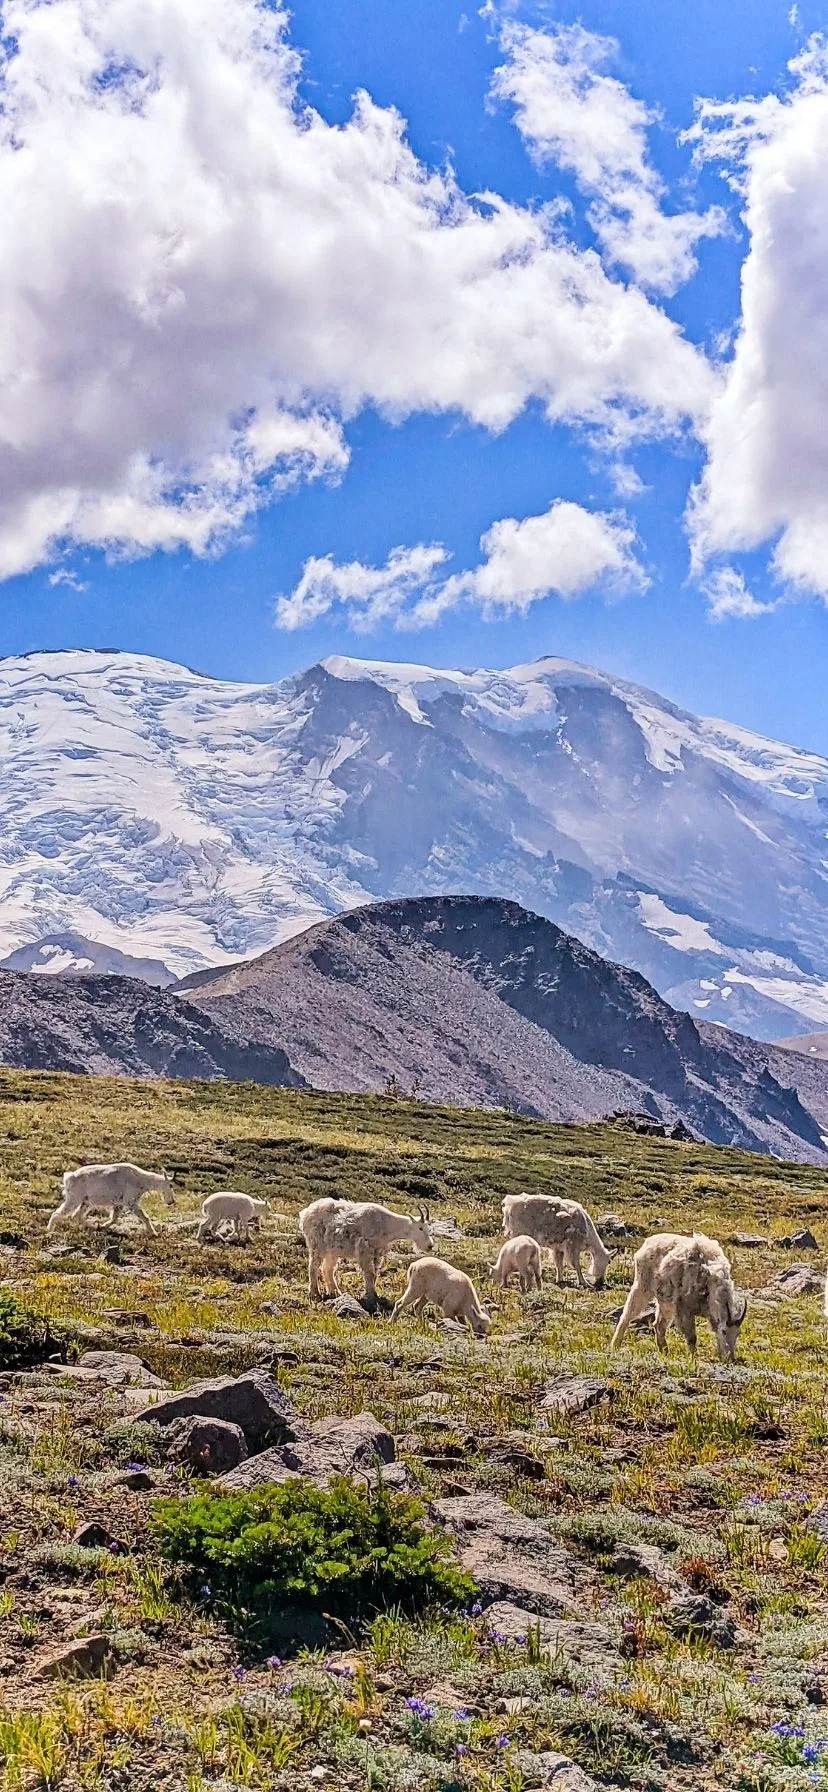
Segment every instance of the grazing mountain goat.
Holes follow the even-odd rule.
[[[445,1317],[467,1323],[476,1336],[483,1337],[490,1331],[492,1322],[481,1306],[476,1290],[468,1275],[440,1259],[424,1256],[417,1259],[409,1268],[406,1290],[392,1311],[391,1317],[394,1321],[401,1312],[410,1311],[418,1316],[429,1303],[439,1308]]]
[[[581,1287],[587,1287],[581,1268],[581,1256],[587,1252],[591,1255],[592,1287],[599,1288],[603,1286],[607,1267],[614,1254],[604,1246],[589,1215],[580,1203],[560,1197],[524,1194],[506,1196],[502,1204],[503,1230],[508,1239],[527,1234],[552,1253],[557,1284],[561,1283],[565,1263],[573,1269]]]
[[[140,1198],[152,1189],[161,1192],[168,1206],[175,1205],[172,1190],[173,1175],[162,1171],[146,1170],[129,1163],[109,1165],[90,1165],[65,1173],[62,1182],[62,1200],[48,1221],[47,1232],[51,1232],[58,1223],[69,1219],[86,1217],[93,1211],[103,1210],[109,1214],[105,1224],[112,1225],[117,1214],[133,1212],[151,1234],[157,1230],[140,1206]]]
[[[222,1228],[229,1224],[235,1238],[246,1237],[251,1230],[258,1230],[261,1220],[267,1211],[267,1202],[255,1199],[244,1193],[221,1191],[207,1197],[201,1205],[202,1218],[196,1234],[196,1241],[200,1242],[211,1236],[221,1235]]]
[[[299,1228],[308,1250],[309,1266],[309,1292],[312,1298],[323,1298],[337,1294],[336,1267],[342,1261],[354,1261],[364,1276],[366,1297],[375,1298],[377,1276],[393,1243],[399,1241],[411,1243],[418,1254],[434,1248],[427,1209],[420,1207],[418,1219],[394,1212],[380,1204],[343,1201],[324,1196],[311,1204],[299,1214]]]
[[[490,1270],[491,1279],[505,1288],[515,1276],[522,1292],[527,1292],[534,1288],[540,1291],[542,1287],[542,1272],[540,1247],[534,1238],[527,1235],[519,1235],[508,1240],[501,1248],[496,1261]]]
[[[635,1278],[612,1340],[612,1349],[620,1343],[632,1322],[656,1301],[655,1334],[659,1350],[665,1350],[666,1332],[672,1323],[679,1330],[693,1353],[696,1348],[696,1320],[706,1316],[715,1334],[720,1360],[734,1361],[738,1335],[747,1311],[747,1295],[738,1297],[732,1281],[730,1265],[719,1244],[703,1234],[684,1235],[658,1234],[647,1239],[634,1256]]]

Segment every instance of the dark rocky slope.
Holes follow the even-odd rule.
[[[11,1067],[62,1070],[101,1075],[248,1080],[269,1084],[301,1086],[304,1079],[293,1069],[284,1051],[267,1043],[250,1043],[226,1031],[220,1021],[185,1001],[134,979],[112,976],[53,976],[0,971],[0,1062]]]
[[[785,1087],[768,1065],[767,1048],[748,1041],[751,1051],[734,1049],[739,1037],[710,1026],[702,1031],[689,1017],[670,1008],[638,973],[607,962],[558,927],[509,901],[452,895],[385,902],[324,922],[254,960],[220,971],[198,973],[179,986],[188,999],[237,1036],[285,1049],[292,1062],[315,1087],[380,1091],[392,1076],[427,1099],[487,1106],[505,1104],[551,1119],[595,1118],[615,1108],[634,1106],[667,1119],[681,1118],[705,1139],[817,1162],[826,1161],[819,1123],[787,1078]]]

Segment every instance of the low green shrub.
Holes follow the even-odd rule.
[[[65,1349],[51,1331],[47,1322],[26,1309],[9,1292],[0,1292],[0,1371],[30,1368],[59,1355],[65,1356]]]
[[[164,1499],[155,1502],[152,1523],[163,1557],[184,1569],[185,1586],[193,1596],[243,1630],[249,1642],[263,1645],[280,1630],[285,1608],[303,1608],[356,1625],[391,1605],[412,1612],[434,1604],[461,1604],[475,1593],[473,1581],[452,1562],[448,1540],[425,1529],[423,1509],[417,1500],[379,1488],[370,1496],[340,1476],[323,1490],[298,1479],[236,1493],[208,1490],[183,1500]]]

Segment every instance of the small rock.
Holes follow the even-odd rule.
[[[778,1240],[779,1248],[818,1249],[818,1242],[809,1228],[804,1228]]]
[[[207,1475],[222,1474],[234,1469],[248,1458],[248,1449],[244,1433],[239,1425],[220,1419],[207,1419],[194,1415],[172,1422],[167,1433],[169,1441],[167,1454],[170,1460],[190,1467]]]
[[[595,1377],[559,1375],[548,1381],[541,1403],[542,1409],[560,1414],[579,1414],[612,1397],[612,1391],[607,1383]]]
[[[590,1788],[592,1792],[597,1792],[594,1781],[582,1777],[580,1783],[562,1776],[580,1772],[570,1758],[555,1751],[534,1752],[524,1748],[517,1748],[512,1755],[512,1765],[520,1777],[521,1786],[527,1788],[546,1787],[558,1788],[558,1792],[566,1792],[567,1784],[573,1792],[585,1792],[585,1788]],[[509,1700],[500,1702],[508,1705]]]
[[[413,1397],[405,1403],[418,1409],[418,1413],[432,1413],[440,1415],[444,1414],[451,1406],[451,1397],[447,1392],[431,1391]]]
[[[41,1658],[34,1669],[37,1678],[56,1678],[65,1675],[92,1675],[100,1673],[107,1663],[111,1647],[111,1637],[99,1631],[86,1637],[62,1644]]]
[[[778,1563],[783,1563],[787,1562],[788,1556],[788,1551],[783,1537],[772,1538],[768,1546],[768,1554],[771,1559]]]
[[[736,1640],[736,1632],[733,1620],[719,1611],[708,1597],[702,1594],[685,1593],[677,1595],[668,1601],[661,1614],[664,1624],[678,1636],[694,1636],[705,1637],[722,1648],[732,1648]]]
[[[421,1697],[426,1705],[452,1711],[460,1709],[470,1710],[467,1696],[448,1681],[440,1681],[433,1684],[423,1691]]]
[[[178,1419],[194,1416],[220,1419],[241,1426],[250,1452],[292,1439],[302,1426],[293,1403],[266,1371],[257,1368],[237,1378],[225,1377],[197,1382],[180,1392],[147,1406],[135,1416],[165,1426]]]
[[[159,1388],[163,1386],[160,1378],[153,1374],[138,1356],[130,1353],[107,1350],[89,1350],[79,1358],[78,1368],[92,1372],[95,1377],[111,1387],[129,1385]]]
[[[775,1275],[763,1291],[766,1297],[786,1299],[799,1297],[803,1295],[822,1292],[825,1281],[825,1276],[808,1264],[793,1264]]]
[[[109,1320],[118,1327],[142,1329],[158,1329],[155,1321],[145,1312],[141,1310],[132,1311],[114,1308],[104,1310],[103,1317]]]
[[[631,1321],[631,1329],[636,1332],[641,1332],[653,1326],[655,1319],[655,1303],[650,1303],[636,1318]],[[614,1308],[606,1315],[610,1324],[616,1325],[620,1319],[624,1309],[622,1305]]]
[[[82,1548],[99,1549],[107,1549],[115,1553],[124,1553],[125,1545],[118,1541],[105,1525],[97,1521],[90,1521],[78,1525],[72,1536],[72,1542]]]
[[[526,1479],[539,1480],[544,1478],[545,1470],[544,1463],[536,1453],[527,1447],[527,1440],[522,1433],[513,1433],[501,1438],[490,1440],[482,1440],[481,1446],[488,1462],[506,1467],[515,1475]]]
[[[618,1541],[615,1546],[609,1566],[611,1571],[625,1579],[647,1579],[663,1587],[683,1592],[687,1590],[685,1583],[659,1547],[645,1543],[630,1543]]]
[[[115,1488],[119,1487],[131,1492],[149,1491],[156,1485],[155,1478],[148,1470],[135,1468],[119,1472],[108,1479],[106,1485]]]
[[[328,1779],[328,1770],[320,1764],[313,1767],[310,1771],[309,1777],[312,1783],[321,1785]]]
[[[762,1236],[749,1233],[738,1232],[734,1236],[732,1242],[735,1246],[746,1249],[767,1247],[770,1242],[768,1238]]]
[[[420,1483],[411,1467],[403,1462],[379,1463],[379,1473],[383,1486],[392,1491],[403,1493],[416,1493],[420,1491]],[[371,1485],[375,1484],[376,1468],[371,1471],[363,1471],[369,1478]]]
[[[358,1321],[370,1319],[369,1310],[354,1297],[348,1294],[341,1294],[333,1303],[330,1310],[336,1318],[346,1321]]]
[[[624,1238],[627,1234],[627,1225],[616,1213],[611,1212],[601,1215],[595,1222],[597,1231],[601,1236],[605,1235],[617,1238]]]

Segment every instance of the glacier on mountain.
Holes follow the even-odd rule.
[[[180,974],[255,954],[325,915],[383,896],[454,891],[510,896],[554,920],[606,955],[638,967],[676,1006],[771,1038],[828,1025],[828,761],[723,722],[696,717],[629,682],[553,657],[500,672],[375,663],[335,656],[275,684],[226,683],[145,655],[86,650],[34,654],[0,662],[0,960],[25,947],[37,968],[72,968],[50,946],[67,934],[79,939],[78,957],[97,948]]]

